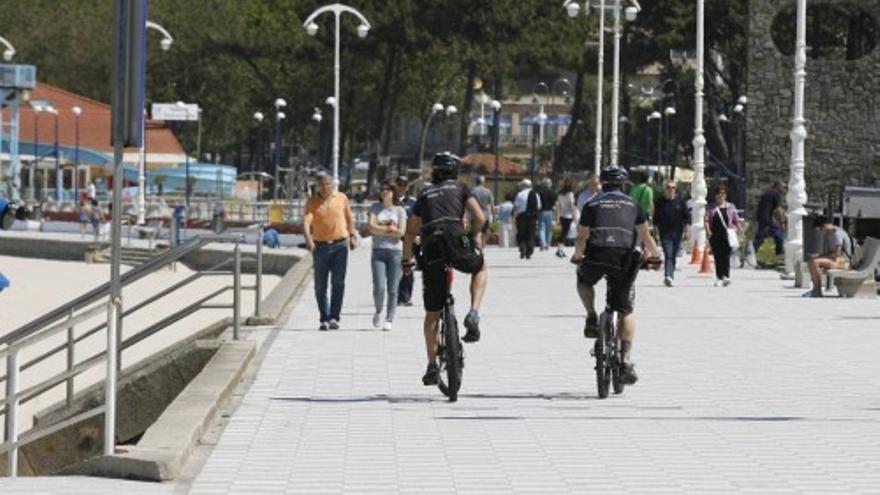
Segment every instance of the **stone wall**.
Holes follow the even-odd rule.
[[[845,185],[880,185],[880,45],[869,54],[856,61],[817,59],[808,58],[807,67],[805,116],[807,120],[806,165],[805,174],[809,203],[825,202],[828,194],[838,194]],[[789,135],[793,115],[794,57],[781,54],[773,42],[771,27],[776,14],[783,8],[795,4],[795,0],[752,0],[750,6],[748,96],[748,128],[747,155],[750,200],[753,206],[756,198],[776,177],[788,181],[791,150]],[[847,2],[858,5],[880,22],[880,0],[851,0]],[[833,3],[838,0],[810,0],[808,4]]]

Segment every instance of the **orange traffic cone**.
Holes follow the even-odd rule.
[[[707,245],[703,253],[703,257],[699,273],[713,273],[713,268],[711,259],[710,255],[711,251],[710,247]]]
[[[701,265],[703,257],[702,254],[703,251],[695,240],[692,251],[692,258],[690,264],[695,265]]]

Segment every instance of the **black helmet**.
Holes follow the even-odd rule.
[[[459,157],[448,151],[434,155],[432,162],[432,167],[431,180],[435,183],[440,183],[449,180],[456,180],[461,167],[461,161]]]
[[[456,155],[446,150],[445,152],[439,153],[434,156],[432,162],[432,168],[434,172],[443,172],[455,176],[458,174],[461,167],[461,159]]]
[[[608,188],[608,186],[614,186],[619,187],[628,182],[629,178],[627,171],[621,167],[615,166],[609,166],[602,169],[600,175],[600,180],[604,188]]]

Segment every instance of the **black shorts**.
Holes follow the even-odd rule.
[[[442,310],[446,299],[446,294],[445,290],[447,281],[447,273],[442,263],[424,267],[422,271],[423,299],[424,310],[431,312],[437,312]],[[480,272],[484,267],[484,259],[482,253],[480,255],[462,263],[457,263],[452,267],[459,271],[465,273],[474,274]]]
[[[628,315],[634,311],[635,293],[634,283],[637,275],[641,257],[629,251],[610,250],[591,253],[588,249],[586,257],[577,270],[578,283],[594,287],[604,276],[607,282],[607,304],[613,310]]]

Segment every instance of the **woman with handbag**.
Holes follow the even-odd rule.
[[[738,248],[739,244],[738,236],[742,230],[742,225],[739,219],[735,205],[727,201],[727,187],[723,183],[714,187],[715,204],[707,210],[705,218],[705,229],[715,262],[716,281],[714,286],[730,286],[730,261],[732,252]]]

